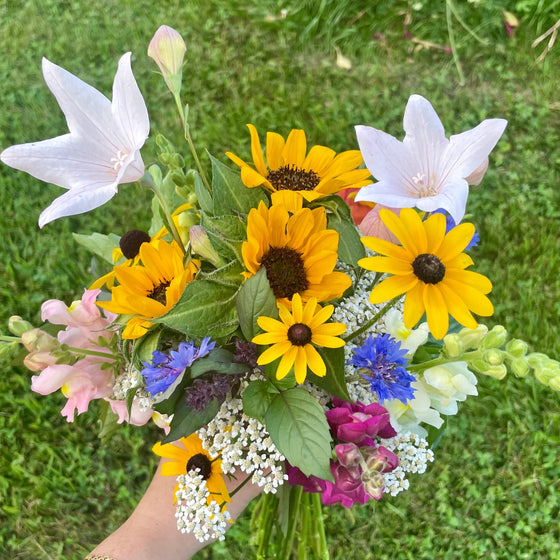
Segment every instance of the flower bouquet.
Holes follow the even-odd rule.
[[[509,338],[504,327],[487,328],[473,316],[492,316],[491,281],[474,270],[470,251],[479,241],[474,225],[463,221],[470,186],[483,180],[489,155],[507,125],[503,119],[489,119],[470,130],[449,138],[428,100],[412,94],[404,111],[404,141],[368,126],[356,126],[358,149],[339,153],[318,144],[308,150],[305,132],[295,129],[285,137],[268,131],[264,151],[257,129],[249,123],[250,161],[228,151],[229,165],[209,154],[211,173],[208,177],[191,137],[187,108],[181,100],[181,79],[185,45],[177,31],[163,25],[154,35],[147,52],[157,63],[177,108],[194,169],[187,169],[184,156],[162,134],[156,137],[159,163],[145,167],[140,152],[150,132],[148,112],[131,70],[131,52],[120,57],[111,100],[85,82],[44,58],[43,75],[66,117],[69,133],[53,139],[9,147],[0,154],[3,163],[68,190],[40,214],[39,225],[102,206],[116,194],[120,185],[136,181],[153,192],[151,223],[143,229],[73,236],[95,255],[95,277],[80,299],[70,305],[51,299],[41,306],[43,325],[37,329],[20,317],[12,317],[4,344],[25,346],[24,364],[32,371],[31,389],[45,395],[61,389],[68,400],[61,413],[70,422],[97,399],[104,440],[124,422],[139,426],[153,420],[163,431],[152,451],[165,459],[161,475],[177,477],[174,497],[178,530],[192,534],[201,542],[223,538],[231,522],[227,506],[247,482],[261,487],[264,493],[253,512],[254,540],[258,558],[329,558],[323,523],[323,507],[339,503],[348,508],[391,497],[409,488],[410,474],[423,474],[434,457],[433,448],[446,416],[458,413],[458,403],[476,394],[479,374],[503,379],[509,371],[522,378],[532,372],[540,382],[560,391],[560,364],[541,353],[530,353],[525,341]]]

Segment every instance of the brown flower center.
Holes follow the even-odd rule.
[[[163,305],[166,305],[166,291],[170,284],[170,281],[165,281],[154,287],[152,291],[146,296],[157,301]]]
[[[422,281],[429,284],[437,284],[444,278],[446,269],[444,265],[436,255],[425,253],[417,256],[414,260],[412,264],[414,274]]]
[[[119,244],[124,256],[128,259],[132,259],[138,255],[141,245],[145,242],[150,242],[150,235],[142,230],[134,229],[125,233],[120,239]]]
[[[312,332],[309,326],[305,324],[301,323],[296,323],[288,329],[287,336],[289,341],[296,346],[304,346],[311,342],[312,336]]]
[[[306,290],[309,284],[301,253],[289,247],[271,247],[267,253],[261,258],[261,265],[265,267],[268,280],[276,298],[290,298],[296,293],[300,293]]]
[[[293,163],[274,170],[269,171],[267,178],[276,190],[311,191],[319,184],[320,179],[316,173],[311,170],[307,171],[297,167]]]
[[[209,480],[212,470],[211,462],[208,456],[202,453],[197,453],[199,454],[194,455],[188,460],[186,468],[187,472],[197,470],[204,480]]]

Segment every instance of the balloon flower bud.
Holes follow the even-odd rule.
[[[156,62],[160,69],[168,87],[173,94],[178,96],[181,88],[182,67],[186,46],[184,41],[179,33],[169,26],[163,25],[156,32],[150,42],[148,49],[148,55]]]
[[[189,235],[191,246],[194,252],[202,258],[210,262],[218,268],[225,264],[220,256],[212,246],[205,230],[202,226],[195,225],[190,228]]]

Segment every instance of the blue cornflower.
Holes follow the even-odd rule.
[[[446,233],[447,233],[456,226],[454,219],[442,209],[438,209],[432,213],[437,213],[445,215],[446,219]],[[467,251],[477,246],[480,240],[479,234],[475,231],[474,235],[464,250]]]
[[[190,367],[195,360],[208,354],[215,347],[215,342],[210,342],[210,338],[206,337],[202,341],[200,348],[195,347],[193,341],[187,342],[181,342],[177,350],[171,350],[169,355],[163,353],[157,350],[152,353],[152,362],[143,362],[144,368],[140,373],[144,377],[146,390],[152,397],[155,395],[168,389],[187,367]]]
[[[397,399],[406,404],[407,400],[412,399],[415,389],[411,387],[411,383],[417,381],[415,377],[408,373],[405,367],[407,363],[406,350],[401,349],[400,343],[388,334],[378,334],[374,339],[371,334],[361,347],[354,349],[354,355],[348,363],[357,367],[360,374],[370,382],[371,391],[376,392],[380,405],[386,400]]]

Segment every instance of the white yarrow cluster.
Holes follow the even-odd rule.
[[[233,473],[236,469],[253,476],[251,481],[264,489],[264,493],[276,493],[278,487],[282,485],[288,478],[284,470],[285,457],[277,449],[265,428],[259,421],[244,414],[241,399],[229,396],[222,405],[215,418],[198,431],[203,447],[213,456],[220,455],[222,460],[222,471],[226,474]]]
[[[177,478],[178,488],[175,493],[177,526],[182,533],[192,533],[197,540],[201,542],[212,540],[224,540],[226,531],[231,519],[229,512],[214,500],[208,501],[209,493],[206,482],[196,469]]]
[[[132,389],[136,388],[135,398],[141,411],[144,411],[153,406],[154,401],[143,386],[143,379],[138,369],[129,363],[122,374],[117,377],[113,386],[113,393],[112,398],[116,400],[127,400],[128,392]]]
[[[426,470],[429,462],[434,461],[434,455],[427,442],[424,438],[414,433],[407,432],[401,433],[394,437],[383,441],[383,446],[392,451],[398,456],[399,462],[398,466],[391,472],[384,475],[385,487],[384,492],[394,496],[403,491],[409,489],[409,482],[406,477],[406,473],[423,474]]]

